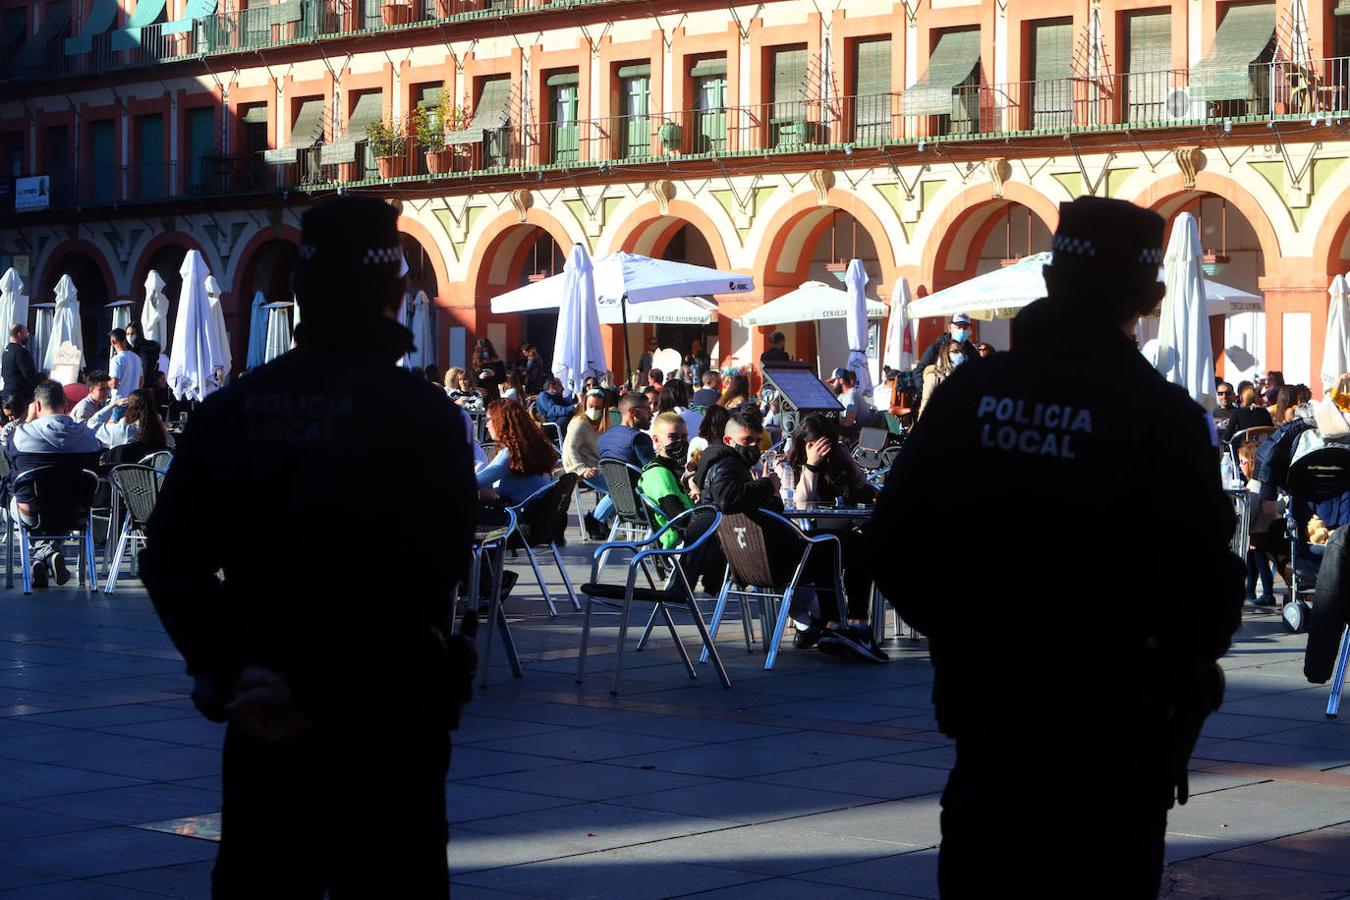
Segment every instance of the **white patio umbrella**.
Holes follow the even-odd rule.
[[[255,294],[251,305],[249,331],[248,348],[246,360],[246,368],[251,369],[261,366],[264,362],[268,320],[268,314],[265,308],[267,302],[263,292],[259,290]]]
[[[436,363],[436,342],[435,311],[425,291],[419,290],[413,300],[413,304],[411,330],[413,334],[415,349],[409,356],[410,367],[421,369]]]
[[[292,301],[291,325],[293,333],[299,326],[301,322],[301,312],[300,305],[297,301]]]
[[[175,322],[168,376],[169,389],[180,400],[200,401],[222,386],[228,373],[228,361],[206,291],[207,268],[199,250],[189,250],[180,268],[182,283]]]
[[[34,325],[30,338],[28,348],[35,362],[44,359],[46,345],[52,333],[55,303],[30,304],[34,314]]]
[[[1330,301],[1320,375],[1324,391],[1328,390],[1338,382],[1340,375],[1350,371],[1350,300],[1347,296],[1347,282],[1343,275],[1337,274],[1329,287]]]
[[[630,305],[623,304],[619,299],[597,298],[600,322],[607,325],[621,324],[625,318],[628,324],[675,324],[708,325],[717,311],[717,303],[701,297],[679,297]]]
[[[131,300],[119,300],[106,304],[105,308],[109,311],[111,322],[111,328],[115,329],[119,328],[124,329],[131,323],[131,308],[133,304]]]
[[[28,324],[28,299],[24,292],[24,283],[17,270],[11,267],[0,278],[0,328],[6,332],[5,340],[9,339],[7,335],[8,328],[15,324]]]
[[[850,298],[848,293],[819,282],[806,282],[798,288],[760,306],[737,318],[740,324],[747,327],[763,326],[846,318],[850,312]],[[886,306],[878,301],[865,300],[866,315],[868,319],[884,318],[886,311]]]
[[[865,396],[870,396],[874,386],[866,355],[868,340],[868,326],[867,303],[865,295],[868,278],[861,260],[854,258],[849,263],[846,271],[845,282],[849,299],[849,312],[846,323],[849,352],[847,367],[855,373],[857,380],[856,389]]]
[[[583,245],[575,244],[565,265],[552,365],[552,374],[561,381],[565,389],[573,393],[579,392],[587,376],[603,377],[607,370],[600,328],[591,260]]]
[[[146,339],[155,341],[163,348],[168,348],[168,337],[167,333],[169,304],[168,298],[164,293],[165,282],[156,270],[149,270],[145,283],[146,297],[140,317],[142,333]]]
[[[1162,302],[1159,327],[1157,369],[1170,382],[1182,386],[1190,396],[1209,411],[1215,407],[1215,373],[1206,305],[1204,281],[1200,266],[1203,253],[1196,221],[1192,214],[1183,211],[1176,219],[1164,258],[1164,277],[1166,293]]]
[[[55,288],[55,305],[50,334],[43,345],[43,355],[38,364],[39,369],[49,371],[55,366],[57,350],[68,341],[80,351],[81,366],[83,362],[83,352],[82,333],[77,290],[69,274],[62,276]]]
[[[230,346],[230,338],[221,301],[222,290],[218,281],[213,275],[208,275],[204,281],[204,285],[210,307],[224,366],[224,376],[222,383],[228,379],[232,364],[232,352]]]
[[[913,330],[909,313],[909,308],[912,298],[907,278],[900,277],[897,281],[892,293],[891,306],[883,354],[883,365],[897,371],[908,371],[915,362]]]
[[[411,330],[411,306],[413,302],[411,291],[405,291],[396,314],[396,321],[400,325]],[[397,359],[396,365],[406,368],[410,367],[409,354],[404,354]]]
[[[267,303],[263,308],[267,315],[266,337],[263,358],[263,363],[268,363],[289,351],[292,344],[291,313],[291,303],[286,302]]]

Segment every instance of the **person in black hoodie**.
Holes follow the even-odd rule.
[[[32,356],[27,347],[29,332],[26,325],[21,323],[8,326],[10,341],[0,356],[0,377],[4,382],[3,395],[6,402],[22,415],[32,401],[38,373]]]
[[[147,530],[141,573],[157,612],[195,679],[194,701],[209,719],[229,722],[224,742],[221,841],[212,880],[215,898],[330,896],[448,898],[446,784],[451,738],[473,674],[473,643],[451,633],[452,593],[467,568],[478,502],[465,421],[442,390],[395,363],[413,348],[411,333],[394,320],[405,286],[395,209],[375,198],[346,196],[319,203],[304,214],[294,284],[303,315],[293,350],[203,400],[183,434]],[[362,531],[357,555],[352,554],[350,514],[364,503],[377,524]]]
[[[911,564],[876,567],[877,582],[908,624],[929,637],[937,725],[955,741],[955,763],[942,798],[939,891],[943,897],[994,897],[1054,870],[1056,882],[1075,895],[1151,899],[1159,894],[1168,808],[1188,799],[1187,764],[1205,717],[1222,702],[1222,674],[1217,665],[1242,617],[1244,566],[1229,549],[1235,515],[1219,481],[1219,445],[1208,413],[1150,366],[1132,342],[1133,323],[1161,300],[1162,218],[1119,199],[1082,198],[1061,205],[1052,261],[1043,269],[1048,296],[1026,307],[1013,323],[1012,348],[953,373],[910,434],[886,482],[869,534],[871,554],[881,560],[902,547]],[[950,494],[954,483],[981,502],[978,524]],[[1023,639],[1030,621],[1037,632],[1033,647]],[[1183,528],[1166,527],[1184,509]]]

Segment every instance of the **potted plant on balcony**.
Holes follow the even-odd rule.
[[[412,7],[410,3],[393,0],[386,0],[381,7],[381,13],[383,21],[386,26],[392,26],[408,24],[412,19]]]
[[[407,126],[397,117],[373,123],[367,128],[367,138],[372,155],[375,157],[381,178],[386,179],[403,175],[404,163],[407,146]]]
[[[680,150],[682,146],[682,130],[681,126],[668,119],[663,122],[659,129],[658,135],[665,150],[674,151]]]

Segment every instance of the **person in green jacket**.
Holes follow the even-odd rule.
[[[681,513],[694,506],[685,486],[684,477],[689,445],[687,425],[679,414],[666,411],[655,418],[651,426],[650,434],[656,456],[644,466],[638,484],[639,490],[660,509],[654,515],[657,527],[662,527]],[[679,544],[684,538],[677,527],[661,537],[660,545],[664,550]]]

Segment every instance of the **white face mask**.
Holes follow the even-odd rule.
[[[600,408],[587,408],[584,413],[588,419],[594,422],[598,422],[601,418],[604,410]]]
[[[964,354],[958,354],[949,354],[949,362],[953,368],[957,367],[966,361]]]

